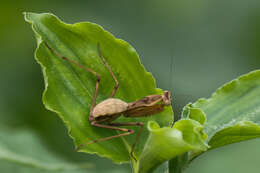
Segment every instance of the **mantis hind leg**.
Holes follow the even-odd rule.
[[[93,140],[83,144],[79,145],[75,150],[76,151],[87,145],[94,143],[96,143],[112,139],[120,137],[129,135],[134,133],[135,131],[130,129],[124,128],[120,128],[117,126],[139,126],[141,127],[132,146],[131,150],[130,155],[135,161],[137,161],[133,154],[136,144],[139,138],[143,128],[144,124],[141,122],[136,122],[118,123],[109,123],[108,125],[100,124],[96,122],[94,122],[90,123],[94,126],[102,128],[112,129],[113,130],[117,130],[125,132],[125,133],[120,134],[103,138]]]
[[[93,140],[83,144],[80,145],[74,150],[77,151],[83,147],[90,144],[95,143],[96,143],[108,140],[115,138],[121,137],[122,136],[126,136],[134,133],[134,130],[124,128],[120,128],[115,126],[113,126],[113,124],[106,125],[102,124],[98,124],[100,123],[94,121],[90,124],[97,127],[104,128],[113,130],[117,130],[125,132],[125,133],[120,134],[112,136],[102,138]]]
[[[108,125],[117,126],[140,126],[140,128],[133,144],[132,145],[130,154],[132,158],[136,161],[137,161],[134,155],[132,154],[134,154],[134,150],[138,140],[140,136],[144,126],[144,123],[140,122],[128,122],[126,123],[111,123]]]
[[[98,43],[98,52],[99,56],[106,67],[112,76],[115,82],[115,85],[113,90],[110,96],[111,99],[115,94],[119,86],[119,83],[111,68],[107,62],[106,61],[104,57],[101,52],[100,46]]]
[[[75,65],[91,73],[96,76],[97,79],[96,84],[95,90],[92,101],[92,106],[91,104],[89,119],[90,121],[93,120],[92,112],[96,104],[96,100],[99,86],[100,82],[100,75],[96,72],[95,71],[76,62],[60,54],[50,47],[47,43],[48,42],[44,42],[45,46],[55,55]]]

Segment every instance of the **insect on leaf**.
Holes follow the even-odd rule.
[[[60,54],[69,58],[95,71],[101,75],[101,81],[97,99],[98,103],[109,97],[115,84],[114,80],[102,62],[98,55],[97,46],[99,43],[103,55],[115,74],[119,82],[119,88],[115,96],[127,102],[131,102],[151,94],[161,94],[162,90],[157,88],[153,76],[145,70],[139,59],[138,55],[133,47],[125,41],[118,39],[98,25],[90,22],[84,22],[73,24],[66,24],[59,20],[56,16],[47,13],[41,14],[29,13],[25,13],[25,20],[31,24],[36,36],[38,45],[35,54],[35,58],[42,68],[45,81],[45,89],[43,95],[43,101],[46,108],[57,113],[67,126],[69,134],[74,141],[75,146],[97,139],[118,134],[114,131],[109,129],[104,129],[92,126],[89,121],[88,118],[96,83],[96,77],[92,74],[58,57],[49,50],[43,43],[43,41],[47,42],[50,47]],[[129,153],[136,136],[136,133],[132,135],[98,143],[91,144],[84,147],[79,151],[89,153],[95,153],[103,157],[107,157],[118,163],[123,162],[128,162],[130,159]],[[156,121],[161,126],[170,126],[173,116],[172,110],[169,105],[161,114],[143,118],[127,118],[121,117],[116,121],[125,122],[134,122],[138,121],[146,123],[150,120]],[[148,131],[145,127],[135,150],[135,155],[138,161],[148,136]],[[139,128],[128,127],[137,131]]]

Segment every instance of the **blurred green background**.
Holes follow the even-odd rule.
[[[260,69],[260,0],[199,0],[195,1],[189,0],[176,1],[172,0],[133,0],[129,1],[123,0],[91,0],[57,1],[11,0],[9,1],[1,1],[0,10],[0,128],[0,145],[29,156],[33,156],[35,152],[49,153],[49,157],[41,155],[40,160],[46,160],[50,157],[70,163],[94,163],[95,167],[89,169],[89,172],[130,172],[129,165],[116,165],[106,159],[91,155],[76,153],[72,152],[73,148],[72,141],[67,135],[67,131],[59,118],[53,113],[45,110],[41,100],[44,83],[40,67],[33,58],[36,44],[30,25],[24,22],[22,12],[51,12],[67,23],[73,23],[83,21],[89,21],[99,24],[116,36],[125,40],[134,46],[139,54],[142,62],[148,71],[152,72],[157,82],[158,87],[170,90],[173,94],[174,107],[176,116],[180,115],[180,111],[184,105],[201,97],[208,97],[221,85],[251,70]],[[186,171],[187,173],[198,172],[220,172],[224,173],[233,172],[258,172],[260,159],[260,138],[220,148],[204,154],[195,160]],[[35,146],[25,142],[23,138],[16,137],[23,131],[28,131],[28,137],[36,140]]]

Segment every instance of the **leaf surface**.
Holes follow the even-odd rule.
[[[50,152],[48,152],[47,148],[42,145],[40,138],[29,129],[23,128],[16,129],[12,129],[1,124],[0,133],[0,162],[1,172],[7,172],[30,173],[28,172],[37,173],[41,173],[54,172],[67,173],[69,172],[82,173],[87,171],[92,172],[90,168],[96,166],[90,163],[74,163],[66,161]]]
[[[256,70],[251,72],[236,79],[228,83],[221,87],[208,99],[200,99],[196,102],[188,106],[190,110],[197,109],[206,114],[207,118],[207,122],[204,127],[205,127],[205,133],[209,135],[208,142],[212,149],[229,144],[259,137],[260,135],[260,125],[259,127],[260,119],[260,70]],[[187,117],[187,111],[183,111],[183,117]],[[193,116],[196,116],[194,111],[189,113]]]

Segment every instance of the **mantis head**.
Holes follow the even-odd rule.
[[[170,92],[166,90],[166,92],[165,90],[162,96],[162,100],[163,104],[167,106],[170,105],[171,105],[171,96]]]

